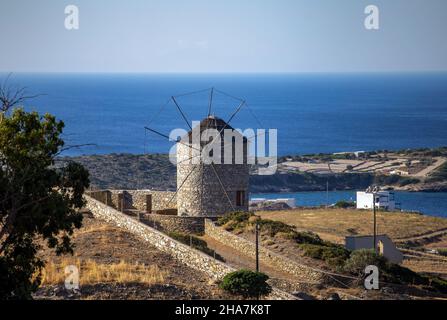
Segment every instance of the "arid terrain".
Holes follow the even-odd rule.
[[[336,175],[344,177],[348,174],[353,175],[359,175],[364,178],[368,175],[374,175],[376,182],[384,186],[397,190],[420,191],[433,191],[446,189],[447,171],[447,147],[434,149],[423,149],[391,151],[381,150],[383,151],[366,152],[362,151],[354,152],[345,152],[330,154],[320,154],[297,156],[291,156],[281,157],[278,166],[278,171],[285,174],[296,173],[318,175]]]
[[[186,266],[144,242],[130,233],[93,218],[89,213],[85,211],[83,227],[75,232],[73,238],[75,246],[74,255],[58,257],[50,249],[44,249],[39,253],[47,260],[42,286],[35,295],[36,299],[229,299],[236,298],[222,291],[215,282],[210,280],[208,276]],[[371,220],[370,212],[347,209],[310,209],[280,211],[256,212],[266,221],[265,228],[261,233],[261,246],[302,264],[330,273],[339,271],[326,261],[307,254],[305,247],[297,246],[293,235],[303,233],[313,232],[329,243],[342,244],[345,235],[368,233]],[[447,247],[447,220],[412,214],[379,212],[379,220],[380,232],[389,234],[398,245],[402,245],[405,256],[403,266],[420,273],[435,276],[447,277],[447,258],[429,251],[434,249],[439,250]],[[446,295],[428,290],[426,286],[385,285],[378,291],[368,291],[350,277],[334,279],[331,275],[324,283],[318,284],[304,282],[293,275],[276,269],[262,261],[259,268],[270,277],[269,283],[276,287],[305,299],[360,299],[414,299],[429,298],[444,299]],[[254,259],[206,235],[200,237],[207,245],[224,259],[226,263],[237,269],[243,268],[254,269]],[[80,271],[80,290],[74,293],[66,291],[63,284],[66,277],[63,269],[68,265],[76,265]],[[234,222],[221,226],[243,238],[254,241],[253,225],[247,222],[243,226],[235,227]],[[276,225],[267,221],[278,221],[285,224]]]
[[[73,257],[57,257],[49,249],[41,252],[47,261],[43,285],[36,294],[37,299],[214,299],[231,298],[205,275],[182,264],[127,232],[97,220],[86,214],[83,227],[74,233],[75,252]],[[252,175],[250,181],[252,191],[319,190],[326,187],[327,181],[338,190],[364,187],[379,179],[383,187],[415,189],[429,186],[442,189],[447,180],[446,176],[445,147],[438,150],[423,149],[419,151],[381,152],[360,155],[348,153],[329,155],[286,157],[280,159],[278,175],[264,177]],[[447,219],[400,212],[377,212],[378,233],[388,235],[405,255],[403,266],[423,276],[423,282],[416,286],[401,284],[396,287],[386,286],[378,292],[365,290],[359,284],[353,285],[351,278],[346,282],[335,279],[319,285],[299,281],[292,275],[261,262],[261,270],[269,275],[271,285],[304,298],[327,299],[336,294],[343,299],[395,299],[446,298],[443,293],[433,291],[425,284],[426,279],[447,278]],[[338,271],[349,258],[349,253],[343,249],[344,238],[349,235],[367,235],[372,233],[372,212],[352,209],[322,208],[255,212],[276,232],[267,231],[261,232],[261,245],[278,254],[306,265],[329,273]],[[167,155],[138,155],[113,154],[101,156],[85,156],[73,158],[61,158],[60,161],[78,161],[90,171],[92,188],[97,189],[114,188],[176,190],[175,168],[168,160]],[[244,268],[254,269],[254,259],[234,250],[226,244],[202,234],[201,239],[228,264],[237,269]],[[66,292],[63,288],[64,275],[63,268],[71,263],[80,269],[81,290],[75,294]],[[241,227],[234,228],[230,226],[229,231],[243,238],[254,241],[253,224],[247,223]],[[316,244],[296,241],[309,232],[318,236]],[[325,166],[329,168],[328,172],[317,171]],[[439,284],[442,288],[445,284],[441,279]],[[275,225],[275,221],[283,224]]]
[[[444,164],[447,159],[444,157],[430,157],[420,158],[396,153],[378,154],[367,158],[357,157],[354,159],[339,159],[338,157],[328,158],[314,157],[299,159],[302,161],[293,161],[293,159],[283,162],[279,165],[279,169],[286,172],[291,171],[326,174],[331,173],[364,173],[373,172],[381,174],[394,174],[403,176],[425,178],[429,176]]]
[[[404,263],[400,266],[388,267],[382,266],[381,273],[392,275],[383,280],[379,291],[369,291],[364,289],[360,279],[355,280],[357,276],[350,271],[349,266],[352,262],[354,252],[348,252],[343,247],[342,234],[354,233],[354,229],[361,233],[367,218],[360,217],[361,213],[335,209],[324,212],[320,210],[306,210],[302,212],[295,210],[271,212],[260,212],[261,237],[261,245],[275,253],[316,270],[320,270],[328,276],[325,281],[319,284],[299,281],[289,274],[281,274],[276,270],[271,270],[270,266],[261,264],[261,270],[277,280],[282,280],[282,284],[289,283],[300,283],[295,289],[308,298],[326,299],[335,293],[342,299],[447,299],[447,283],[441,278],[447,278],[447,258],[438,254],[430,254],[423,251],[429,248],[417,247],[403,250],[405,256]],[[224,219],[222,227],[240,237],[254,241],[254,231],[253,216],[247,220],[241,213],[230,219]],[[415,217],[404,225],[414,225],[418,228],[414,233],[405,231],[405,226],[395,231],[393,236],[403,239],[408,236],[412,237],[429,236],[436,230],[440,230],[436,227],[437,219],[429,219],[419,216],[420,220]],[[229,262],[237,266],[251,260],[238,253],[230,250],[225,243],[211,241],[208,245],[221,254]],[[353,230],[346,230],[344,224],[338,225],[332,223],[338,218],[328,218],[332,213],[339,218],[344,214],[353,226]],[[381,217],[385,222],[395,225],[400,221],[405,218],[403,214],[390,220],[385,217]],[[442,293],[430,285],[431,281],[436,281],[443,286]],[[387,230],[392,230],[390,225]],[[405,243],[400,241],[398,245]],[[442,243],[438,243],[438,248]]]
[[[345,209],[333,208],[310,208],[308,209],[298,209],[279,211],[275,211],[257,212],[261,217],[279,221],[296,226],[300,230],[306,230],[315,232],[325,239],[339,243],[343,243],[346,235],[362,235],[371,234],[373,229],[373,216],[372,211],[368,210]],[[378,211],[376,215],[377,217],[377,229],[379,234],[387,234],[393,240],[408,238],[432,233],[436,231],[443,230],[447,233],[447,219],[428,216],[417,214],[401,212],[392,212]]]
[[[167,254],[160,251],[127,232],[85,215],[82,228],[74,233],[74,242],[75,246],[74,255],[58,257],[51,250],[45,249],[40,253],[47,262],[43,284],[35,295],[35,299],[171,299],[218,299],[231,298],[218,288],[217,284],[211,281],[207,276],[180,263]],[[69,293],[64,290],[65,267],[71,264],[78,266],[80,273],[80,290],[78,294]]]
[[[378,234],[386,234],[403,250],[405,257],[403,265],[417,272],[435,273],[447,279],[447,257],[438,253],[447,251],[447,219],[410,213],[396,212],[377,212],[377,224]],[[367,235],[372,234],[373,222],[372,212],[363,210],[330,208],[328,209],[300,209],[280,211],[256,212],[263,218],[283,222],[297,227],[297,230],[311,231],[319,235],[322,239],[343,245],[345,236],[352,235]]]

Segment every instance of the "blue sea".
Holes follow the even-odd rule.
[[[188,128],[170,97],[174,95],[189,121],[203,119],[208,113],[210,90],[199,91],[213,87],[229,95],[214,91],[212,113],[227,121],[241,101],[229,96],[244,99],[247,103],[231,122],[233,127],[242,129],[253,128],[278,129],[278,151],[279,155],[312,153],[447,146],[447,73],[380,74],[279,74],[197,75],[155,74],[13,74],[11,82],[28,88],[28,93],[43,94],[27,103],[25,108],[54,114],[66,123],[65,138],[69,145],[95,144],[92,146],[67,150],[67,155],[119,153],[167,153],[172,144],[160,137],[145,130],[145,125],[167,135],[174,128]],[[196,91],[200,92],[182,96],[178,95]]]
[[[431,192],[395,192],[395,199],[397,203],[400,203],[401,209],[405,211],[412,211],[434,216],[445,217],[447,218],[447,192],[441,192],[437,193]],[[277,194],[273,193],[261,194],[251,194],[250,198],[264,198],[268,199],[283,198],[295,198],[296,202],[296,206],[303,207],[312,207],[324,205],[332,205],[341,200],[350,201],[356,201],[356,191],[330,191],[328,192],[307,192],[287,193]]]
[[[447,146],[447,73],[363,74],[216,74],[212,75],[162,74],[26,74],[12,74],[11,83],[27,87],[28,93],[42,95],[27,102],[24,108],[42,113],[50,112],[66,123],[64,138],[69,146],[93,144],[89,146],[69,149],[64,155],[123,153],[167,153],[173,144],[158,136],[145,130],[145,125],[166,135],[176,128],[189,129],[170,97],[174,95],[188,121],[199,121],[208,114],[211,87],[215,87],[211,113],[227,121],[240,104],[240,98],[247,102],[230,123],[233,127],[243,129],[278,129],[278,154],[283,155],[386,149],[392,150],[410,148]],[[447,193],[397,193],[403,209],[420,211],[427,214],[447,216]],[[326,203],[326,193],[295,193],[298,205],[317,205]],[[330,203],[354,197],[354,192],[330,192]]]

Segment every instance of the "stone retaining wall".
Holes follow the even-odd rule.
[[[174,197],[175,193],[168,191],[139,190],[110,190],[112,194],[112,202],[117,209],[120,206],[118,202],[118,194],[124,194],[125,204],[125,209],[135,209],[139,210],[143,212],[147,212],[146,204],[147,194],[152,196],[152,209],[153,211],[171,208],[176,208],[176,197]]]
[[[191,268],[198,270],[205,273],[211,278],[217,280],[222,279],[228,273],[236,270],[232,267],[209,256],[199,251],[179,242],[160,232],[106,205],[105,204],[86,195],[86,208],[91,211],[94,217],[126,230],[134,234],[154,246],[161,251],[165,252]],[[281,290],[274,288],[271,294],[267,297],[268,299],[289,300],[296,299],[295,297]]]
[[[148,198],[146,196],[151,195],[151,206],[148,211],[154,211],[166,209],[176,209],[176,201],[175,192],[167,191],[141,190],[100,190],[98,191],[92,191],[87,193],[95,199],[100,201],[120,211],[122,210],[122,204],[124,204],[124,209],[135,209],[144,212],[148,212],[147,203]]]
[[[321,283],[324,279],[324,273],[314,270],[307,266],[298,263],[261,246],[259,248],[259,257],[260,261],[265,263],[280,270],[296,276],[301,281],[309,283]],[[255,258],[256,247],[253,242],[233,234],[215,225],[213,221],[206,219],[205,222],[205,234],[228,246],[229,246],[242,253],[250,257]]]
[[[205,230],[203,217],[183,217],[171,215],[151,214],[146,214],[142,216],[140,221],[146,224],[164,232],[173,232],[190,233],[203,234]]]

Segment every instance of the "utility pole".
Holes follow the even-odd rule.
[[[379,190],[380,189],[376,186],[372,186],[367,189],[367,192],[371,193],[373,195],[372,199],[373,219],[373,247],[376,254],[377,252],[377,231],[376,206],[376,197]]]
[[[256,271],[259,272],[259,224],[257,219],[256,221],[255,232],[256,240],[255,238],[256,250]]]
[[[377,253],[377,244],[376,239],[377,235],[376,234],[376,207],[375,202],[376,194],[377,193],[373,192],[373,213],[374,219],[373,217],[374,223],[373,221],[374,227],[374,235],[373,233],[374,249],[375,253]]]

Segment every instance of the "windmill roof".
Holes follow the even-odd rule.
[[[201,120],[200,125],[200,133],[204,132],[207,129],[215,129],[219,132],[222,138],[224,134],[224,130],[227,129],[234,130],[234,128],[232,127],[223,120],[222,119],[212,115],[211,115]],[[192,135],[192,131],[191,129],[188,133],[189,138],[191,139]],[[244,142],[246,142],[247,138],[245,136],[244,138]],[[243,135],[236,131],[237,133],[235,134],[238,134],[242,136]],[[193,128],[197,128],[197,126]]]

